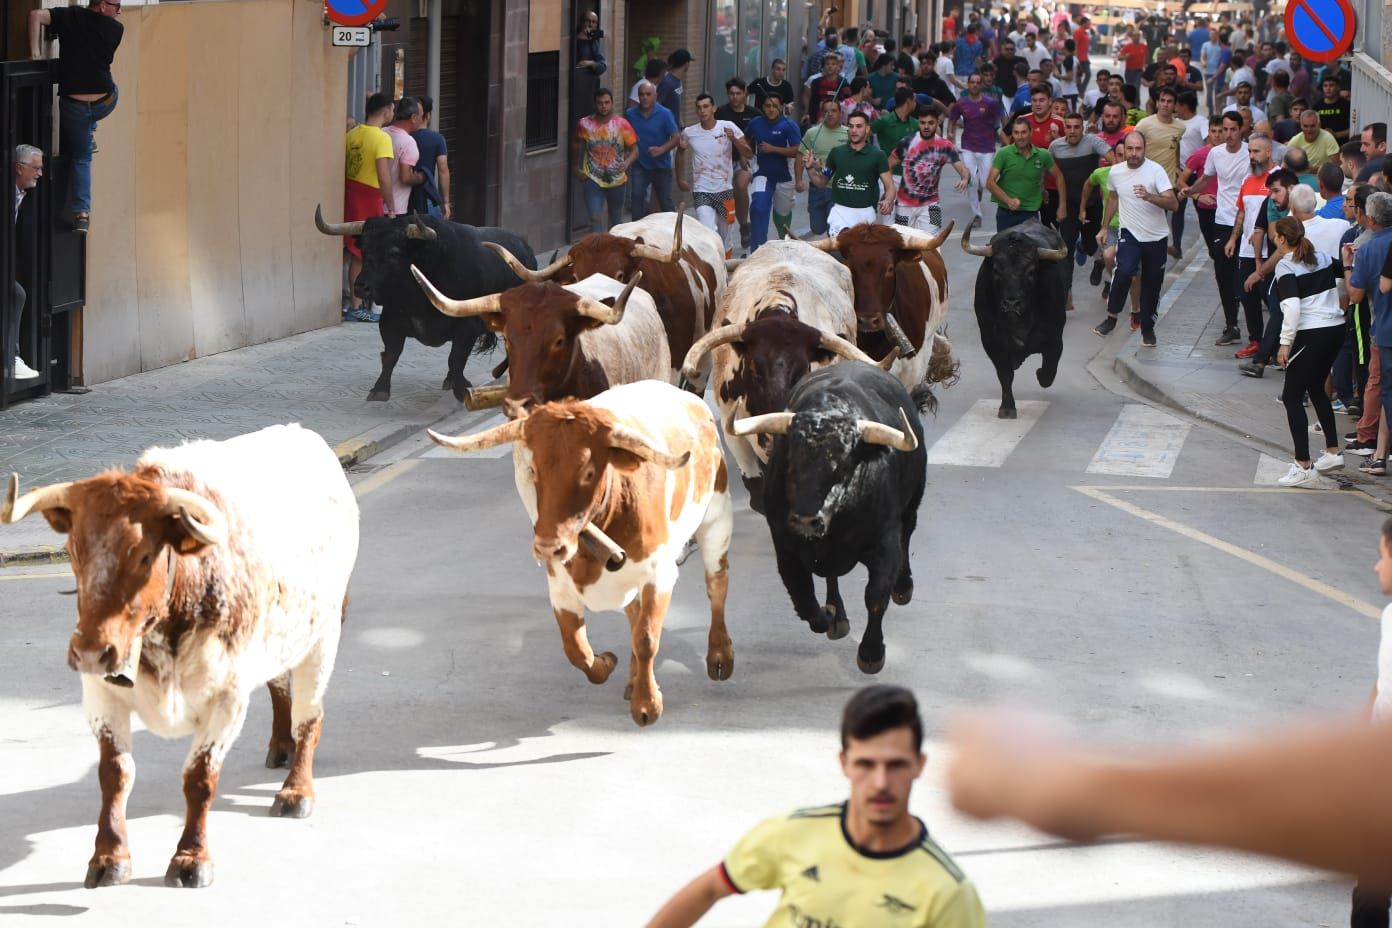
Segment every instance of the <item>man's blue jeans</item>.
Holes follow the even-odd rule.
[[[584,198],[592,232],[606,232],[621,221],[627,183],[603,189],[591,179],[584,180]]]
[[[828,187],[824,188],[810,186],[808,194],[808,208],[810,229],[815,235],[825,236],[828,231],[828,219],[830,211],[834,203],[832,190]]]
[[[107,117],[116,107],[119,97],[118,91],[114,87],[112,93],[103,100],[89,102],[77,101],[65,96],[59,100],[62,153],[70,167],[69,179],[71,207],[73,214],[85,214],[91,211],[91,161],[94,148],[94,134],[97,122]]]
[[[655,189],[660,208],[664,211],[675,212],[675,206],[672,195],[673,187],[673,168],[649,169],[636,162],[629,170],[629,183],[632,187],[632,197],[631,212],[634,220],[641,219],[649,213],[649,188]]]

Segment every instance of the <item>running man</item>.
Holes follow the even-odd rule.
[[[915,698],[906,688],[880,685],[861,689],[846,705],[842,719],[840,764],[851,788],[847,802],[801,810],[767,819],[745,835],[724,859],[678,891],[649,923],[649,928],[684,928],[695,924],[719,899],[757,889],[779,889],[782,897],[765,925],[888,925],[921,928],[982,928],[986,917],[975,887],[951,857],[931,839],[925,824],[907,810],[911,789],[927,763],[922,748],[922,723]]]
[[[962,154],[972,181],[972,191],[968,198],[973,213],[972,228],[978,228],[982,222],[982,200],[996,150],[997,135],[1006,117],[1003,107],[998,100],[983,93],[983,76],[977,72],[968,78],[966,94],[951,106],[949,113],[950,122],[947,136],[955,139],[959,122],[963,127],[961,140]]]
[[[734,251],[729,234],[730,225],[726,220],[726,202],[734,199],[733,169],[735,156],[745,159],[753,156],[743,133],[734,123],[716,119],[714,101],[711,95],[703,92],[696,99],[697,124],[683,128],[678,150],[678,185],[684,192],[693,192],[696,217],[705,226],[720,235],[728,253]],[[691,182],[685,180],[684,163],[689,157],[691,161]]]
[[[1093,211],[1094,223],[1088,227],[1081,227],[1080,201],[1087,179],[1097,168],[1110,149],[1107,143],[1096,134],[1085,134],[1083,115],[1070,112],[1065,118],[1065,136],[1050,143],[1049,153],[1065,180],[1067,198],[1065,215],[1080,218],[1060,220],[1059,229],[1067,249],[1070,262],[1068,308],[1072,310],[1072,263],[1080,250],[1084,256],[1093,255],[1097,250],[1096,239],[1102,217],[1101,204]],[[1086,256],[1079,263],[1086,263]]]
[[[834,202],[828,217],[828,234],[833,238],[845,229],[860,224],[875,223],[877,214],[889,215],[894,207],[896,192],[886,153],[869,144],[869,121],[863,112],[852,112],[848,119],[849,142],[832,150],[823,165],[810,152],[805,156],[810,181],[816,187],[831,187]]]
[[[986,184],[997,204],[997,232],[1002,231],[1029,220],[1039,218],[1039,211],[1044,199],[1043,183],[1046,176],[1054,179],[1059,190],[1066,194],[1066,181],[1047,150],[1031,144],[1031,122],[1027,116],[1019,116],[1012,123],[1012,144],[1000,149],[995,155]],[[1060,201],[1059,220],[1068,219],[1066,197]]]
[[[1219,347],[1237,343],[1241,336],[1238,327],[1238,300],[1236,287],[1237,257],[1225,248],[1232,235],[1237,217],[1239,194],[1250,168],[1248,147],[1242,136],[1243,117],[1234,110],[1222,114],[1224,144],[1210,148],[1199,180],[1179,191],[1185,198],[1197,198],[1203,195],[1209,184],[1209,178],[1217,177],[1216,203],[1213,223],[1206,243],[1214,268],[1214,273],[1225,318],[1225,328],[1216,342]],[[1260,332],[1248,334],[1255,337],[1248,340],[1259,340]]]
[[[791,223],[794,201],[794,183],[788,167],[788,158],[797,158],[801,135],[793,121],[784,115],[780,97],[771,95],[764,98],[761,108],[763,115],[750,122],[745,135],[755,154],[756,172],[750,184],[750,253],[767,241],[769,219],[771,214],[780,237],[786,234]],[[799,166],[797,186],[803,185]]]
[[[951,164],[960,177],[954,188],[960,192],[968,189],[973,176],[949,138],[937,137],[941,117],[936,108],[921,104],[917,111],[918,132],[902,139],[889,156],[891,169],[902,166],[902,181],[898,190],[894,220],[897,224],[917,229],[931,235],[938,235],[942,226],[942,215],[938,191],[943,166]]]

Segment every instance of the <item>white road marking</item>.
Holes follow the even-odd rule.
[[[1126,404],[1086,470],[1090,474],[1099,474],[1167,478],[1171,475],[1191,426],[1188,422],[1171,415],[1141,404]]]
[[[1049,405],[1047,401],[1031,400],[1017,401],[1018,418],[1013,420],[997,418],[999,401],[994,399],[979,399],[929,450],[927,459],[929,464],[999,468],[1038,421]]]
[[[434,446],[422,454],[421,458],[432,459],[442,459],[463,460],[487,458],[492,459],[498,459],[509,456],[512,450],[512,444],[506,443],[484,450],[467,454],[462,453],[438,446]],[[469,429],[470,434],[485,431],[506,421],[504,414],[498,413],[479,423]]]
[[[1253,481],[1253,485],[1264,486],[1277,486],[1277,480],[1286,474],[1290,466],[1291,461],[1278,459],[1263,453],[1259,457],[1257,468]]]

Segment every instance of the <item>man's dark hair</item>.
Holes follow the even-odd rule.
[[[1173,101],[1177,99],[1177,95],[1173,89],[1167,87],[1160,89],[1156,95],[1157,102],[1167,96]]]
[[[393,106],[392,100],[385,94],[379,92],[371,94],[366,100],[365,114],[369,116],[385,109],[392,108]]]
[[[1192,110],[1197,110],[1198,106],[1198,100],[1197,93],[1191,90],[1186,90],[1175,95],[1176,104],[1186,106]]]
[[[1025,115],[1020,115],[1011,120],[1011,125],[1012,133],[1015,126],[1021,124],[1025,125],[1027,128],[1031,128],[1030,121]]]
[[[1208,118],[1208,124],[1210,127],[1215,126],[1221,126],[1223,121],[1223,115],[1218,113],[1212,113]]]
[[[600,87],[593,93],[593,99],[596,101],[603,97],[609,97],[612,99],[613,95],[610,89],[606,87]]]
[[[678,48],[671,53],[667,59],[668,67],[673,70],[682,67],[693,60],[693,57],[689,50],[682,48]]]
[[[1031,88],[1030,96],[1033,97],[1037,95],[1042,94],[1052,99],[1053,91],[1051,84],[1040,82],[1033,85]]]
[[[648,59],[644,71],[644,78],[650,82],[654,82],[661,78],[667,69],[667,65],[666,61],[660,58],[654,57]]]
[[[1304,149],[1297,147],[1290,147],[1287,150],[1283,159],[1283,164],[1285,168],[1297,173],[1305,172],[1309,170],[1309,163],[1308,156]]]
[[[725,82],[725,87],[727,91],[733,87],[743,90],[747,89],[746,81],[741,77],[737,75],[732,77]]]
[[[915,752],[922,752],[923,726],[916,699],[909,689],[890,685],[872,685],[859,690],[848,702],[843,711],[841,730],[842,749],[847,750],[851,740],[867,740],[899,727],[908,727],[912,732]]]
[[[1228,110],[1222,114],[1221,118],[1225,121],[1230,120],[1240,127],[1243,125],[1243,118],[1240,112],[1236,110]]]
[[[1129,106],[1135,107],[1138,101],[1138,89],[1132,84],[1126,83],[1121,86],[1123,99]]]
[[[869,85],[869,81],[866,77],[858,76],[851,81],[850,87],[852,94],[857,94],[863,89]]]
[[[868,126],[869,122],[869,117],[861,110],[855,110],[848,114],[846,118],[847,123],[854,119],[858,118],[864,120]]]
[[[410,118],[418,114],[421,106],[418,100],[414,97],[404,96],[396,103],[392,121],[402,121]]]
[[[1364,126],[1362,131],[1370,131],[1372,136],[1373,143],[1386,143],[1387,139],[1387,124],[1383,122],[1375,122]]]
[[[1360,211],[1366,212],[1366,206],[1368,198],[1378,190],[1370,184],[1366,183],[1356,183],[1350,187],[1346,195],[1353,198],[1355,208]]]
[[[1335,161],[1331,160],[1325,162],[1319,170],[1317,177],[1319,185],[1322,190],[1329,191],[1336,195],[1341,192],[1344,178],[1342,170]]]
[[[1340,157],[1352,161],[1357,168],[1361,169],[1366,163],[1366,158],[1361,149],[1361,142],[1358,140],[1351,140],[1344,143],[1340,148]]]
[[[704,99],[705,100],[709,100],[714,107],[715,103],[714,99],[710,93],[703,91],[695,97],[695,101],[697,104]]]
[[[1299,179],[1295,172],[1287,168],[1283,167],[1275,170],[1270,173],[1266,180],[1268,187],[1273,184],[1279,184],[1288,189],[1295,187],[1299,184]]]
[[[1278,70],[1271,75],[1272,84],[1279,89],[1288,89],[1290,84],[1290,77],[1289,73],[1283,70]]]
[[[431,116],[433,112],[433,100],[430,96],[422,95],[417,98],[422,108],[422,116],[427,118]]]
[[[928,116],[932,116],[941,118],[941,114],[937,108],[929,104],[924,103],[918,105],[914,113],[915,118],[922,118]]]
[[[786,61],[781,58],[775,58],[770,64],[770,70],[773,66],[781,64],[786,67]]]
[[[896,108],[911,100],[915,99],[916,95],[910,87],[905,87],[901,86],[896,88],[894,96],[894,104]]]

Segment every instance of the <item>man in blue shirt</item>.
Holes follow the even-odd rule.
[[[1325,205],[1315,214],[1322,218],[1345,219],[1344,210],[1345,197],[1342,192],[1343,173],[1336,160],[1331,160],[1322,165],[1317,175],[1319,195],[1325,200]]]
[[[643,218],[649,211],[649,187],[655,191],[661,211],[676,211],[672,193],[673,181],[673,162],[671,152],[678,144],[680,133],[673,114],[665,107],[656,102],[657,89],[651,82],[644,80],[638,87],[639,105],[627,109],[626,116],[638,139],[639,158],[628,171],[632,194],[631,212],[634,220]]]
[[[683,82],[693,57],[686,48],[679,48],[668,55],[668,70],[657,85],[657,103],[671,112],[679,127],[681,127]]]
[[[770,95],[765,98],[762,108],[763,115],[751,121],[746,130],[746,138],[756,154],[757,169],[750,186],[751,253],[767,240],[769,220],[771,213],[780,236],[786,236],[791,224],[794,200],[793,184],[788,165],[788,158],[799,158],[796,163],[798,192],[805,189],[798,149],[801,142],[801,135],[796,125],[782,113],[781,100]]]
[[[1377,348],[1381,379],[1381,398],[1383,410],[1392,416],[1392,294],[1380,292],[1379,278],[1392,244],[1392,193],[1378,192],[1368,198],[1365,210],[1373,236],[1355,251],[1351,243],[1343,246],[1342,260],[1348,279],[1348,300],[1351,305],[1370,299],[1372,309],[1372,338]]]

